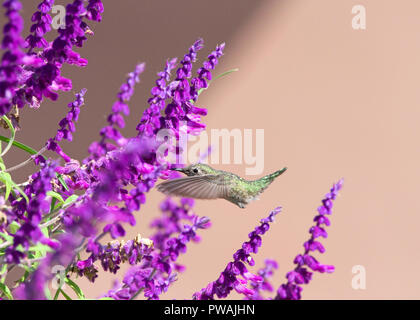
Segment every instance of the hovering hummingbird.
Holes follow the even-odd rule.
[[[214,169],[207,165],[199,163],[183,168],[174,168],[173,170],[184,173],[187,177],[170,180],[162,183],[157,186],[158,190],[168,195],[172,195],[200,199],[216,199],[220,198],[225,199],[235,204],[241,208],[245,208],[248,203],[254,200],[257,200],[259,195],[274,181],[274,179],[286,171],[286,167],[273,173],[253,181],[246,180],[233,173]]]

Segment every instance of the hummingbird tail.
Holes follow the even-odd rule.
[[[274,180],[277,177],[283,173],[288,169],[286,167],[282,169],[270,174],[263,177],[259,179],[254,181],[253,183],[257,185],[260,189],[260,193],[268,187]]]
[[[287,169],[287,167],[284,167],[284,168],[273,173],[268,175],[267,178],[271,180],[273,180],[280,175],[284,173]]]

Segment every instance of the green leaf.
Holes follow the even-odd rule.
[[[64,200],[61,195],[56,192],[52,191],[48,191],[47,194],[49,196],[50,196],[55,199],[62,203],[64,203]]]
[[[19,284],[25,282],[26,280],[29,276],[34,270],[31,269],[33,268],[30,268],[25,265],[21,265],[20,267],[24,268],[25,272],[23,276],[15,282],[17,283],[15,284]]]
[[[13,241],[13,237],[5,233],[1,232],[0,233],[0,237],[4,238],[6,242],[7,241],[11,242]]]
[[[13,222],[9,224],[9,227],[10,233],[15,234],[16,232],[20,227],[19,223],[18,223],[15,221],[13,221]]]
[[[77,195],[72,195],[70,196],[64,201],[63,206],[66,206],[64,207],[68,206],[73,203],[77,201],[75,200],[77,200],[79,196]]]
[[[86,298],[84,294],[78,285],[70,279],[69,278],[65,278],[65,282],[71,287],[78,297],[79,299],[83,300],[87,299]]]
[[[66,233],[66,231],[61,229],[59,229],[57,230],[52,233],[53,235],[64,234]]]
[[[37,151],[30,147],[22,143],[15,140],[12,143],[12,145],[18,148],[27,152],[32,155],[33,155],[37,154]],[[6,142],[10,142],[11,139],[4,136],[0,135],[0,141]],[[47,158],[45,157],[44,157],[45,159]]]
[[[61,287],[58,289],[57,290],[54,296],[53,300],[57,300],[60,293],[60,289]]]
[[[98,300],[116,300],[110,297],[103,297]]]
[[[48,300],[52,300],[52,298],[51,293],[47,285],[45,285],[44,289],[44,293],[47,299]]]
[[[40,243],[39,243],[35,245],[30,247],[28,250],[29,252],[33,252],[34,258],[39,258],[44,257],[48,252],[52,252],[55,251],[48,246]]]
[[[67,299],[65,300],[72,300],[61,288],[57,290],[60,291],[62,295]]]
[[[49,237],[49,232],[48,227],[44,227],[46,228],[42,228],[41,231],[44,235],[44,236]]]
[[[62,176],[56,173],[56,175],[60,183],[62,184],[66,191],[69,191],[69,189],[66,183],[62,177]]]
[[[12,188],[13,182],[10,174],[6,172],[2,171],[4,172],[0,172],[0,181],[5,185],[6,189],[5,195],[4,198],[7,199],[8,199]]]
[[[53,213],[54,209],[55,209],[55,205],[57,201],[57,200],[56,198],[52,198],[52,201],[51,201],[49,214]],[[59,207],[58,205],[57,208]]]
[[[3,283],[0,283],[0,290],[6,295],[9,300],[13,300],[13,296],[10,289]]]
[[[5,114],[2,118],[7,124],[11,133],[11,138],[10,138],[7,146],[6,147],[0,155],[0,157],[3,157],[9,150],[13,144],[15,137],[15,130],[11,122]]]
[[[18,190],[21,196],[25,199],[27,203],[29,203],[29,199],[26,194],[18,185],[13,182],[13,187]]]
[[[7,264],[3,264],[3,265],[0,270],[0,275],[2,275],[6,273],[8,266]],[[0,282],[4,283],[5,279],[5,277],[3,277],[0,281]]]

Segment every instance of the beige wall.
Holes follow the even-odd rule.
[[[75,157],[84,157],[90,141],[96,137],[124,77],[139,61],[147,61],[147,70],[131,104],[132,112],[126,133],[133,134],[157,72],[168,57],[183,55],[187,47],[200,35],[207,41],[201,59],[218,43],[226,41],[226,53],[216,73],[237,67],[241,71],[215,82],[198,102],[210,111],[206,119],[209,128],[265,129],[265,174],[287,165],[289,170],[268,188],[259,201],[242,210],[225,201],[197,201],[197,213],[211,217],[214,226],[202,233],[202,244],[192,244],[180,260],[188,268],[163,298],[184,299],[216,278],[259,220],[277,205],[283,206],[284,210],[263,240],[263,245],[255,260],[259,267],[266,257],[277,259],[280,266],[272,281],[277,286],[283,282],[285,273],[291,269],[294,256],[301,251],[321,199],[333,182],[344,176],[344,188],[336,202],[328,239],[322,240],[328,252],[317,256],[321,262],[336,265],[336,272],[330,275],[316,274],[311,284],[303,289],[303,297],[309,299],[412,299],[420,297],[420,279],[416,272],[420,267],[419,238],[420,118],[420,2],[415,0],[393,1],[308,0],[304,1],[212,1],[207,3],[190,1],[105,1],[104,22],[94,27],[95,35],[80,52],[90,61],[87,69],[65,68],[65,74],[72,75],[76,90],[87,86],[87,107],[83,109],[74,144],[64,144],[65,150]],[[54,134],[57,121],[63,116],[71,94],[64,94],[57,103],[47,103],[37,112],[25,110],[18,139],[37,148],[43,146],[39,138],[46,139]],[[132,237],[138,232],[147,237],[149,221],[158,214],[157,206],[163,196],[153,189],[146,204],[138,215],[138,226],[129,230]],[[365,4],[367,11],[367,30],[357,32],[351,28],[351,7],[356,4]],[[353,265],[363,265],[367,272],[367,290],[354,290],[351,286]],[[110,288],[113,275],[104,275],[92,288],[82,280],[83,286],[93,297]],[[226,169],[244,176],[246,165],[218,165],[217,169]],[[9,159],[12,165],[21,158]]]

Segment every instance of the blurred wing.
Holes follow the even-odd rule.
[[[228,186],[223,176],[217,175],[205,175],[203,176],[198,176],[186,177],[167,181],[162,183],[157,186],[158,190],[168,195],[172,195],[191,198],[202,199],[214,199],[227,197],[228,193]]]

